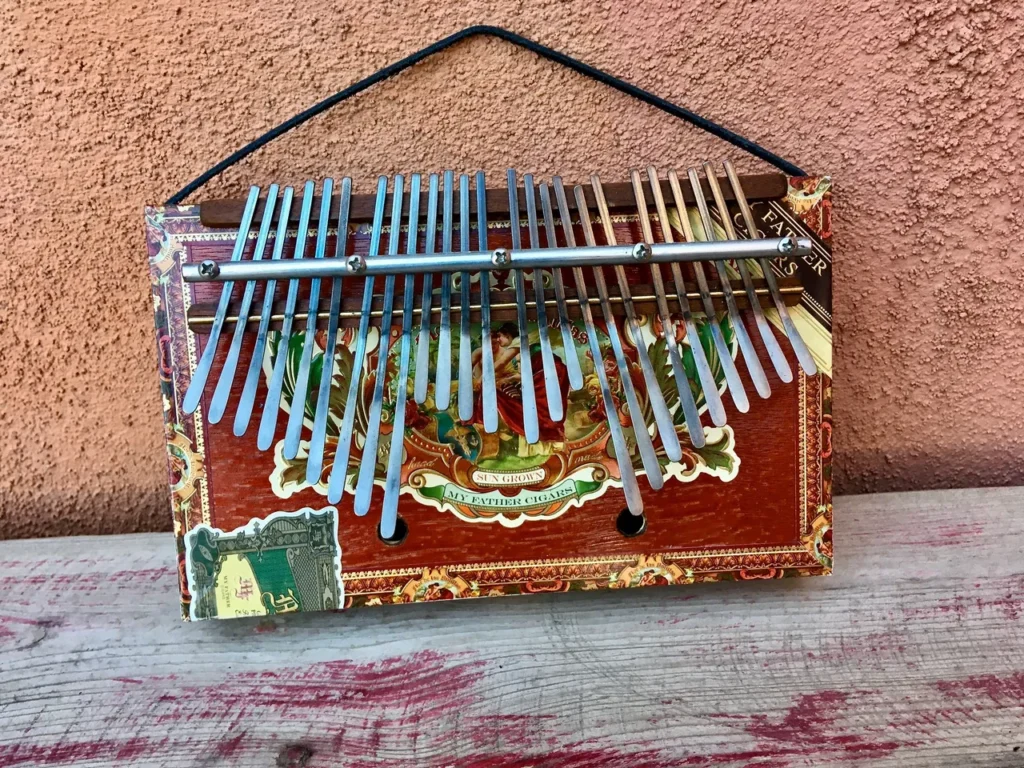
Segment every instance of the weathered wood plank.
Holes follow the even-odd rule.
[[[179,623],[169,534],[0,543],[0,765],[322,766],[691,766],[792,768],[811,765],[1024,766],[1024,488],[844,497],[837,502],[836,575],[830,578],[563,595],[370,609],[339,615],[299,616],[294,620]]]

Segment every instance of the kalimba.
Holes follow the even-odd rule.
[[[604,184],[596,175],[581,185],[509,171],[503,189],[477,173],[380,176],[373,195],[354,194],[352,179],[250,190],[247,200],[149,208],[146,213],[161,364],[171,487],[186,616],[192,619],[338,608],[342,606],[829,572],[831,566],[830,185],[827,177],[741,176],[729,162],[681,171],[632,170],[626,182]]]

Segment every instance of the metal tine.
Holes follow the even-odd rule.
[[[473,372],[471,334],[471,272],[461,272],[460,277],[460,336],[459,359],[458,400],[458,413],[461,421],[470,421],[473,416]],[[469,178],[467,174],[461,174],[459,178],[460,204],[460,252],[470,252],[470,214],[469,209],[470,201]]]
[[[644,379],[660,435],[668,456],[677,460],[681,455],[681,449],[673,420],[666,403],[651,362],[647,348],[643,342],[628,280],[623,265],[614,266],[617,282],[630,333],[635,342]],[[591,183],[607,243],[614,245],[616,241],[612,220],[599,176],[595,174],[591,176]],[[604,296],[608,295],[603,268],[594,266],[593,272],[598,289]],[[584,228],[584,232],[589,235],[588,245],[592,244],[593,232],[589,222],[589,209]],[[691,434],[691,442],[695,438]]]
[[[230,347],[208,410],[208,421],[214,425],[221,420],[225,411],[239,360],[243,341],[247,328],[247,322],[236,322]],[[262,261],[270,231],[279,188],[275,183],[269,187],[264,216],[259,231],[252,261]],[[248,317],[256,286],[256,281],[247,281],[238,314],[239,317]]]
[[[332,504],[338,503],[344,495],[355,415],[362,386],[361,376],[366,350],[375,278],[371,276],[365,276],[360,318],[345,407],[334,460],[328,483],[328,501]],[[388,177],[381,175],[378,180],[374,214],[368,253],[375,256],[379,254],[387,190]]]
[[[786,358],[773,333],[760,304],[745,259],[737,259],[736,264],[764,346],[780,379],[785,383],[791,382],[793,378],[792,371]],[[728,240],[734,241],[739,239],[732,222],[726,202],[712,165],[705,161],[703,168],[717,208]]]
[[[333,376],[342,297],[342,277],[337,277],[332,280],[331,301],[326,344],[318,390],[314,422],[307,459],[306,480],[310,485],[317,485],[321,481],[329,408],[329,400]],[[337,233],[334,259],[342,260],[346,257],[352,184],[351,178],[345,176],[341,182]]]
[[[403,313],[399,371],[396,383],[396,399],[386,474],[383,506],[380,527],[381,535],[386,539],[393,537],[397,521],[397,510],[400,492],[400,478],[403,459],[408,378],[412,339],[412,318],[415,295],[414,291],[415,279],[414,274],[406,274],[404,278],[403,299]],[[416,253],[418,233],[421,174],[413,174],[410,178],[407,247],[407,252],[410,256]]]
[[[712,373],[691,312],[681,265],[673,262],[671,268],[676,290],[676,295],[683,317],[687,335],[698,376],[712,422],[717,426],[724,426],[727,418],[717,384]],[[649,166],[648,171],[652,192],[665,243],[672,243],[674,239],[657,171],[653,166]],[[691,397],[683,401],[684,409],[690,404],[696,412],[696,406]],[[686,215],[684,210],[680,215]]]
[[[539,424],[529,343],[524,276],[522,270],[514,270],[515,295],[520,346],[520,356],[521,393],[523,401],[524,436],[528,444],[533,444],[539,441]],[[508,168],[507,173],[510,231],[513,252],[521,249],[520,216],[518,202],[516,170]]]
[[[549,326],[547,315],[543,271],[539,268],[533,270],[536,309],[538,318],[537,326],[544,372],[545,391],[550,418],[557,422],[563,421],[565,415],[562,400],[562,394],[557,375],[553,353],[548,332]],[[523,178],[526,206],[528,229],[530,236],[530,247],[536,249],[540,248],[535,185],[532,174],[524,174]],[[558,247],[553,238],[553,226],[547,231],[549,248]],[[567,356],[570,349],[566,348]]]
[[[767,378],[736,305],[735,298],[724,262],[715,262],[728,313],[742,354],[758,394],[763,398],[770,398],[771,391]],[[708,207],[700,183],[699,176],[696,169],[690,167],[688,174],[694,193],[701,221],[708,241],[713,241],[717,239]]]
[[[279,406],[288,359],[288,349],[294,321],[300,283],[299,279],[290,280],[278,349],[261,418],[257,441],[257,447],[265,452],[273,443],[279,412]],[[313,181],[307,181],[304,186],[297,233],[297,238],[293,260],[302,260],[304,256],[315,187]]]
[[[431,308],[433,291],[432,280],[432,273],[428,272],[423,275],[422,285],[421,316],[420,330],[418,337],[414,387],[414,401],[420,405],[426,401],[429,379],[429,357]],[[425,243],[424,253],[428,255],[435,253],[437,227],[437,210],[439,186],[439,178],[436,173],[430,175],[428,181],[428,198]]]
[[[491,314],[490,303],[491,281],[490,271],[483,271],[480,278],[481,336],[481,365],[482,381],[481,392],[484,427],[486,433],[495,433],[498,427],[498,419],[493,351],[491,344]],[[486,177],[483,171],[479,171],[476,176],[477,209],[478,219],[478,250],[487,251]]]
[[[571,270],[576,286],[578,299],[590,350],[601,390],[608,423],[627,499],[627,505],[632,511],[638,502],[642,508],[634,470],[616,408],[611,396],[610,386],[604,365],[586,282],[582,268],[576,266]],[[657,490],[664,486],[664,478],[646,424],[632,388],[626,381],[628,376],[623,358],[619,371],[627,397],[627,405],[634,424],[634,432],[644,469],[651,487]],[[561,178],[554,175],[552,183],[567,246],[576,247],[570,210]],[[552,217],[552,207],[547,185],[542,183],[540,187],[541,202],[546,224]],[[553,232],[549,232],[550,242],[555,243]],[[630,493],[636,493],[638,498],[631,500]],[[630,481],[625,480],[627,475],[631,476]],[[617,365],[620,356],[616,353]]]
[[[451,273],[440,274],[441,281],[441,308],[438,347],[435,374],[435,403],[439,411],[446,411],[450,405],[451,393],[451,322],[450,318],[452,278]],[[442,253],[451,253],[453,237],[453,217],[454,173],[449,170],[444,172],[443,197]]]
[[[562,338],[569,383],[571,390],[580,390],[583,386],[583,378],[578,356],[572,334],[572,326],[568,315],[565,291],[560,268],[556,267],[551,270],[556,301],[556,306]],[[548,231],[549,239],[548,248],[557,248],[557,240],[552,222],[552,227]]]
[[[304,422],[310,370],[315,337],[321,285],[321,279],[314,277],[311,281],[303,348],[300,360],[293,392],[285,436],[283,455],[286,460],[292,460],[297,456]],[[327,177],[323,183],[321,204],[314,255],[314,259],[323,259],[325,255],[329,214],[333,193],[333,179]]]
[[[689,381],[686,375],[678,345],[675,339],[675,330],[667,301],[665,288],[659,264],[651,264],[650,268],[655,289],[657,310],[662,322],[662,335],[665,340],[673,376],[686,419],[692,442],[693,438],[698,435],[703,436],[703,429],[697,416],[695,428],[690,426],[692,417],[686,415],[690,407],[687,398],[692,402],[693,396]],[[639,170],[633,169],[630,173],[643,239],[648,244],[653,243],[653,234],[647,209],[647,203]]]
[[[202,397],[213,362],[227,313],[233,288],[233,283],[225,283],[222,288],[216,313],[204,351],[193,375],[182,401],[182,409],[185,414],[191,414],[196,410]],[[259,186],[251,186],[231,255],[231,261],[239,261],[243,253],[259,198],[260,190]]]
[[[363,516],[369,511],[376,467],[384,390],[386,378],[396,276],[388,274],[385,279],[376,377],[367,424],[367,431],[357,481],[354,510],[357,515]],[[404,178],[400,173],[394,176],[391,222],[388,250],[388,256],[398,255],[404,191]]]
[[[276,291],[276,280],[269,280],[266,284],[256,341],[233,426],[233,435],[242,436],[247,430],[250,421],[266,348],[266,344]],[[294,191],[293,187],[289,186],[284,189],[282,197],[272,256],[272,260],[280,260],[287,237],[287,231]]]
[[[775,275],[767,258],[759,259],[760,267],[788,338],[799,363],[807,375],[817,374],[817,367],[813,358],[794,324],[779,290]],[[723,164],[733,190],[748,232],[749,239],[756,239],[759,233],[750,207],[735,169],[729,160],[725,160]]]
[[[733,402],[738,411],[746,413],[749,409],[749,402],[728,347],[725,342],[711,296],[703,266],[700,262],[693,262],[693,268],[707,321],[710,325],[713,340]],[[668,175],[681,225],[687,242],[694,242],[695,238],[689,219],[678,177],[674,169],[670,169]],[[703,194],[698,185],[697,197]]]

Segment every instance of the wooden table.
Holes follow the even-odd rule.
[[[845,497],[836,502],[836,576],[824,578],[530,597],[364,609],[345,614],[187,625],[179,622],[172,539],[167,534],[0,542],[0,766],[132,764],[176,766],[424,766],[718,767],[863,765],[1024,767],[1024,488]]]

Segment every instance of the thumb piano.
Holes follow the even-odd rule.
[[[149,208],[146,213],[173,505],[186,618],[197,619],[445,599],[818,574],[831,570],[831,398],[830,183],[826,177],[744,176],[728,162],[677,170],[648,167],[610,184],[595,176],[578,183],[510,171],[497,187],[481,172],[380,176],[374,192],[359,194],[350,178],[251,189],[247,199]]]

